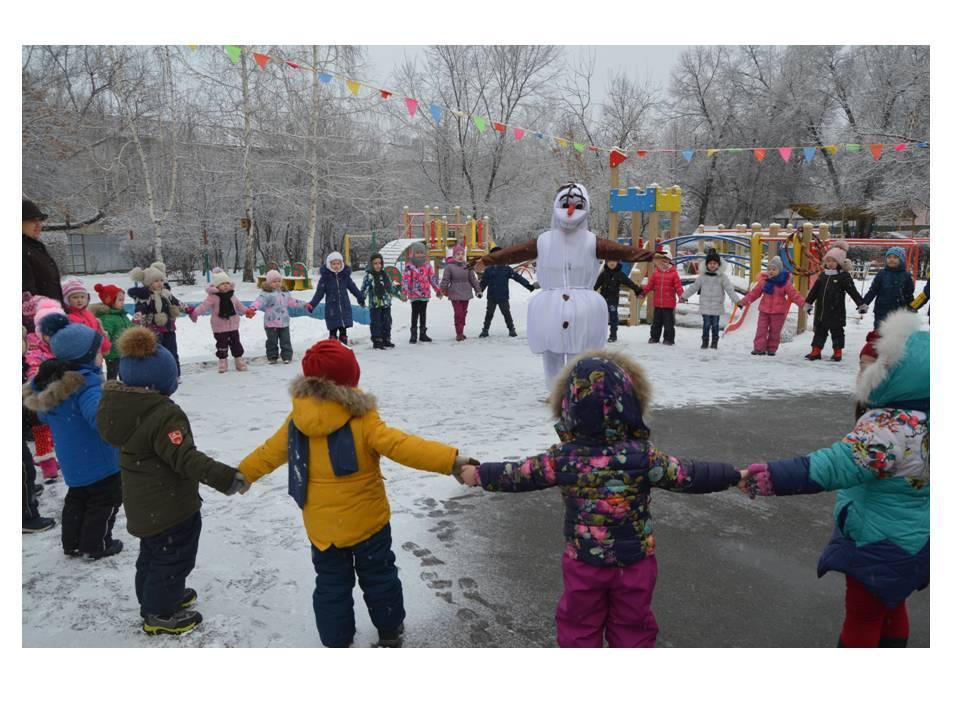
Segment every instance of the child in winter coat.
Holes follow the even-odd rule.
[[[720,270],[722,262],[719,254],[712,248],[707,252],[704,264],[705,269],[684,292],[682,297],[685,301],[696,292],[700,292],[700,311],[703,323],[701,349],[706,349],[708,345],[712,349],[718,349],[720,315],[725,314],[724,299],[724,292],[735,304],[738,299],[728,275]]]
[[[822,350],[825,345],[828,331],[832,337],[833,349],[831,360],[838,362],[842,360],[842,352],[845,343],[844,328],[846,324],[846,313],[845,296],[849,295],[859,308],[864,302],[856,288],[852,277],[848,271],[849,264],[846,257],[848,245],[844,240],[833,241],[830,249],[825,255],[823,261],[823,269],[807,296],[804,308],[809,314],[813,309],[814,329],[811,352],[805,356],[809,361],[820,360]]]
[[[244,351],[239,335],[240,317],[246,314],[246,308],[235,294],[234,285],[225,271],[219,268],[214,268],[211,277],[211,283],[207,288],[207,296],[202,303],[189,310],[189,318],[196,324],[198,316],[211,312],[211,327],[216,345],[215,354],[218,359],[218,372],[225,373],[228,366],[227,358],[228,350],[233,355],[236,371],[247,371],[247,366],[243,357]]]
[[[25,364],[25,379],[29,380],[35,377],[42,363],[55,357],[47,339],[41,330],[41,325],[46,317],[53,315],[66,316],[60,301],[40,296],[31,296],[25,292],[22,309],[23,315],[31,320],[34,330],[26,335],[27,348],[24,356]],[[52,483],[58,478],[60,469],[54,453],[53,436],[49,425],[38,421],[30,427],[34,442],[34,460],[41,470],[45,483]]]
[[[259,309],[264,313],[264,328],[266,335],[266,355],[270,364],[276,364],[279,357],[285,365],[291,362],[293,354],[289,325],[290,321],[289,310],[292,306],[312,313],[312,306],[297,299],[289,292],[283,289],[283,276],[276,270],[269,270],[266,275],[261,294],[246,310],[246,316],[251,319]]]
[[[457,342],[465,340],[464,329],[470,299],[474,293],[481,299],[482,294],[478,280],[472,268],[467,268],[465,262],[465,247],[459,244],[454,247],[452,256],[448,258],[440,285],[441,291],[452,301],[454,312],[454,322]]]
[[[119,356],[119,351],[116,346],[116,342],[121,333],[133,324],[128,316],[124,307],[125,291],[116,285],[103,285],[98,283],[94,287],[101,302],[90,305],[90,309],[100,322],[106,333],[111,343],[111,349],[104,357],[107,369],[107,380],[118,378]]]
[[[605,636],[610,647],[653,647],[659,630],[650,607],[658,570],[649,511],[652,487],[678,492],[703,493],[722,491],[738,483],[743,475],[730,465],[685,461],[656,450],[643,419],[651,398],[651,389],[642,367],[625,355],[607,352],[589,352],[579,355],[559,376],[550,399],[560,441],[542,454],[511,462],[484,462],[477,468],[466,466],[460,471],[463,482],[489,491],[524,492],[559,486],[565,505],[564,533],[567,542],[562,561],[564,590],[556,612],[557,640],[560,647],[601,647]]]
[[[883,319],[891,312],[899,308],[908,306],[912,303],[915,286],[913,277],[906,269],[906,254],[902,247],[892,247],[885,254],[886,267],[880,270],[875,277],[860,307],[862,312],[866,312],[870,303],[877,299],[874,308],[874,329],[878,328]]]
[[[846,574],[846,612],[839,642],[840,647],[906,647],[909,629],[905,598],[929,584],[929,526],[930,492],[929,451],[930,337],[915,314],[902,310],[889,314],[879,329],[879,337],[865,346],[854,393],[867,409],[847,436],[827,448],[788,460],[750,465],[740,488],[749,495],[783,495],[837,491],[834,533],[818,562],[818,576],[832,570]],[[873,356],[873,363],[862,362]]]
[[[293,408],[276,433],[240,462],[240,471],[251,483],[286,463],[289,467],[288,491],[302,510],[317,577],[312,601],[321,642],[328,647],[348,647],[355,634],[352,592],[354,577],[358,577],[372,622],[378,631],[381,646],[400,645],[405,613],[400,582],[391,545],[390,510],[380,466],[381,455],[409,467],[440,474],[458,471],[463,461],[456,448],[410,435],[386,425],[378,413],[375,399],[357,388],[360,370],[353,352],[332,339],[318,342],[305,353],[302,361],[303,375],[292,383]]]
[[[607,260],[596,281],[594,287],[603,297],[608,307],[609,336],[607,342],[617,342],[619,318],[620,287],[625,285],[634,291],[635,296],[641,296],[643,292],[642,288],[635,283],[624,273],[620,262],[616,260]]]
[[[42,331],[50,337],[50,345],[57,359],[45,361],[33,379],[23,386],[23,403],[51,427],[67,488],[62,514],[62,545],[65,555],[96,559],[116,554],[122,549],[122,541],[111,536],[121,498],[118,452],[100,438],[96,424],[96,413],[101,397],[102,377],[100,373],[102,337],[84,324],[72,323],[64,316],[54,314],[42,320]]]
[[[479,337],[484,338],[489,336],[489,329],[497,307],[504,318],[510,337],[517,337],[511,312],[509,298],[509,281],[513,280],[532,292],[537,287],[529,282],[509,265],[490,265],[484,270],[479,278],[481,292],[486,292],[487,296],[486,312],[482,330]],[[501,251],[501,247],[495,247],[490,250],[491,255]]]
[[[371,326],[370,331],[374,349],[387,349],[395,347],[390,338],[392,325],[391,308],[391,295],[405,301],[400,289],[393,284],[383,267],[383,259],[381,253],[374,253],[371,257],[361,288],[361,294],[369,299]]]
[[[438,298],[443,297],[432,266],[428,259],[426,247],[423,242],[413,242],[408,249],[408,258],[402,276],[401,286],[405,297],[411,301],[411,321],[410,326],[411,332],[410,343],[415,344],[418,339],[418,332],[417,327],[419,322],[419,341],[424,342],[432,342],[431,338],[427,335],[426,318],[427,305],[430,298],[431,288],[435,291]]]
[[[649,343],[660,343],[661,330],[663,334],[664,345],[673,345],[675,338],[675,309],[678,299],[683,303],[683,287],[679,275],[674,267],[668,254],[662,250],[657,250],[654,256],[655,270],[642,290],[646,294],[653,293],[654,312],[653,321],[651,325]]]
[[[101,336],[103,343],[101,350],[102,356],[106,356],[111,348],[111,341],[96,315],[88,308],[90,297],[82,282],[76,278],[69,278],[62,281],[62,289],[66,314],[70,321],[76,323],[81,323],[89,327]]]
[[[321,270],[316,292],[309,303],[310,313],[326,295],[327,300],[324,311],[324,315],[331,339],[338,338],[342,344],[348,345],[347,329],[353,325],[351,304],[347,295],[348,290],[356,298],[359,306],[364,307],[364,296],[351,278],[351,266],[345,266],[342,255],[336,251],[328,254],[324,266]]]
[[[96,420],[101,437],[118,449],[127,532],[141,539],[136,567],[135,590],[143,620],[142,629],[147,634],[186,634],[202,622],[201,614],[189,608],[197,602],[197,593],[184,585],[195,564],[201,527],[199,482],[228,495],[246,491],[247,485],[234,468],[212,459],[196,449],[189,422],[182,409],[169,398],[178,388],[176,361],[154,333],[143,327],[128,328],[119,341],[121,355],[119,373],[124,382],[108,381],[104,386]]]
[[[791,302],[802,308],[805,299],[790,282],[791,273],[783,269],[782,259],[775,257],[768,262],[768,271],[759,273],[755,286],[736,304],[740,307],[745,307],[761,296],[757,326],[752,355],[775,355],[780,343],[780,336]]]
[[[26,435],[22,436],[22,533],[34,533],[41,532],[51,529],[56,525],[56,521],[52,518],[40,515],[37,497],[42,492],[42,488],[36,485],[36,471],[34,467],[34,460],[26,441]],[[38,422],[35,418],[35,414],[24,407],[24,429],[28,428],[28,416],[32,417],[33,421],[30,427]],[[27,326],[22,324],[22,356],[27,352]],[[26,381],[26,366],[24,362],[23,366],[23,381]],[[29,326],[33,327],[31,314]],[[30,296],[30,292],[24,292],[24,296]],[[28,317],[25,312],[24,319]]]
[[[166,281],[166,266],[160,262],[155,262],[146,269],[135,267],[129,274],[135,283],[143,283],[129,289],[128,293],[135,301],[133,322],[149,329],[156,334],[159,343],[169,351],[175,360],[178,379],[180,375],[180,365],[177,346],[176,329],[176,318],[181,312],[181,303],[172,293]]]

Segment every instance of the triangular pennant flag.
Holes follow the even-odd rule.
[[[861,149],[861,145],[859,144],[846,144],[846,150],[849,152],[859,152]]]
[[[871,152],[875,160],[879,160],[882,154],[884,146],[881,144],[871,144],[870,147]]]
[[[708,158],[712,157],[714,155],[718,152],[718,150],[714,148],[708,148],[706,152]]]
[[[753,153],[757,161],[762,163],[765,157],[767,150],[766,148],[754,148]]]
[[[242,53],[242,51],[240,47],[233,45],[224,45],[224,49],[233,64],[237,63]]]
[[[408,97],[404,99],[409,116],[412,117],[415,115],[417,108],[418,104],[418,100]]]
[[[904,151],[908,148],[906,143],[895,144],[894,149],[895,151],[900,152]]]
[[[928,148],[929,146],[929,142],[927,141],[923,141],[917,144],[918,149],[919,148]]]
[[[827,145],[823,147],[830,155],[834,155],[836,154],[838,150],[838,146],[836,145]]]
[[[331,82],[333,78],[330,74],[323,72],[318,73],[318,78],[322,83],[327,84]]]
[[[487,122],[485,118],[479,117],[474,116],[472,119],[474,124],[481,133],[485,132],[486,128],[486,122]]]
[[[726,152],[733,154],[740,154],[743,152],[743,148],[729,148],[725,150],[728,151]]]
[[[616,167],[626,160],[627,156],[620,150],[615,148],[610,151],[609,160],[610,166],[611,168]]]
[[[536,138],[540,140],[543,140],[544,138],[544,134],[541,132],[536,132],[535,135]]]
[[[435,122],[438,124],[441,122],[442,116],[442,108],[436,104],[430,103],[430,112]]]
[[[494,122],[493,124],[494,128],[497,132],[504,133],[505,133],[506,129],[506,125],[502,123],[498,122]]]
[[[568,145],[568,141],[566,139],[560,138],[556,138],[556,139],[558,143],[562,148],[566,149]]]
[[[778,151],[780,155],[784,162],[789,162],[792,157],[793,147],[780,147]]]
[[[350,92],[357,97],[360,86],[359,82],[352,80],[346,80],[346,84]]]
[[[188,46],[192,51],[196,51],[199,47],[199,45],[188,45]]]
[[[648,154],[647,150],[640,149],[642,150],[637,150],[637,155],[642,158],[644,157]]]
[[[267,55],[259,53],[253,53],[253,57],[258,66],[262,69],[264,69],[271,58]]]
[[[392,95],[393,94],[389,91],[381,89],[379,92],[380,92],[380,97],[383,99],[389,99]]]
[[[805,164],[810,164],[815,155],[816,151],[815,147],[804,147],[803,150],[804,160]]]
[[[600,149],[596,146],[592,145],[588,145],[588,150],[596,152],[599,152]]]
[[[520,128],[514,128],[513,133],[516,140],[521,140],[525,133],[524,129]]]
[[[694,156],[695,151],[690,149],[682,150],[682,155],[686,161],[690,162]]]
[[[582,143],[578,143],[574,142],[573,144],[576,151],[577,151],[582,153],[585,149],[585,144]]]
[[[289,61],[285,61],[286,65],[294,69],[300,69],[300,65]]]

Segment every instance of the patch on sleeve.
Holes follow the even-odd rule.
[[[167,433],[167,434],[170,441],[173,445],[178,446],[182,444],[183,440],[183,433],[179,430],[175,430]]]

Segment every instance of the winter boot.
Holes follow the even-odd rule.
[[[716,350],[718,349],[718,338],[713,338],[710,344],[710,348]]]
[[[426,332],[427,328],[422,326],[419,333],[419,340],[422,342],[432,342],[432,339],[428,336]]]
[[[193,588],[185,587],[180,604],[180,609],[186,609],[191,607],[197,603],[198,597],[197,593]],[[146,620],[147,614],[141,609],[140,613],[142,618]]]
[[[836,362],[840,362],[842,359],[842,349],[834,348],[833,353],[830,359]]]
[[[269,364],[274,365],[272,364],[277,364],[279,360],[278,358],[269,358],[268,361]]]
[[[880,638],[878,647],[882,648],[889,647],[900,647],[904,648],[907,647],[908,638],[894,638],[881,636]]]
[[[708,347],[708,338],[706,337],[702,337],[701,348],[702,349],[707,349]]]
[[[461,333],[456,334],[456,341],[461,342],[459,341],[464,341],[467,337]]]
[[[478,337],[481,338],[485,338],[489,336],[489,329],[488,327],[484,327]]]
[[[290,359],[284,359],[282,360],[283,364],[290,364],[292,360]]]
[[[389,647],[398,648],[402,646],[404,627],[402,623],[399,627],[394,630],[388,631],[379,630],[378,633],[379,637],[376,646],[379,647]]]
[[[659,339],[656,339],[652,337],[648,339],[648,343],[651,344],[657,344],[660,342]]]
[[[384,349],[383,341],[379,338],[372,338],[373,349],[380,350]]]
[[[38,517],[28,520],[24,520],[22,524],[22,533],[33,533],[42,532],[51,529],[57,525],[55,519],[46,517]]]
[[[349,342],[346,331],[345,329],[341,329],[338,335],[338,339],[344,346],[349,346]]]
[[[243,357],[235,357],[235,367],[237,371],[247,371],[247,364]]]
[[[511,337],[517,337],[517,333],[514,327],[510,326],[508,329],[508,335]]]
[[[766,354],[768,356],[774,356],[776,355],[776,351],[767,351]]]
[[[225,373],[228,368],[228,363],[226,358],[219,358],[218,361],[218,373]]]
[[[805,359],[812,361],[818,360],[822,360],[821,352],[822,348],[813,345],[810,354],[805,355]]]
[[[109,546],[102,550],[90,553],[87,553],[87,557],[92,560],[95,560],[114,555],[120,552],[123,547],[122,541],[114,538]]]
[[[762,356],[766,354],[766,352],[762,350],[752,350],[750,355],[761,356]]]
[[[663,343],[664,345],[671,346],[675,344],[673,340],[664,340]]]
[[[142,626],[143,631],[149,635],[169,634],[178,635],[185,634],[196,628],[202,621],[202,615],[198,612],[188,609],[181,609],[169,616],[147,615]]]
[[[384,348],[387,349],[394,348],[396,345],[392,343],[389,338],[382,338],[382,343]]]
[[[412,344],[416,344],[417,342],[417,338],[418,336],[416,327],[412,327],[411,330],[411,334],[410,341],[408,341]]]

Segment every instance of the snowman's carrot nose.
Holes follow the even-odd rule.
[[[567,206],[567,212],[568,216],[572,216],[573,213],[575,209],[575,205],[571,204]]]

